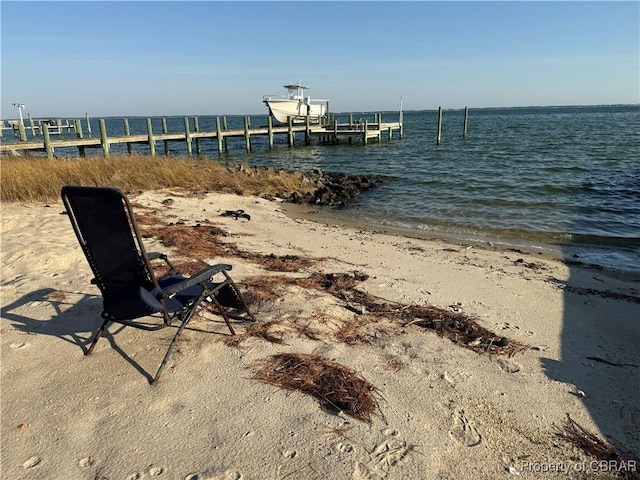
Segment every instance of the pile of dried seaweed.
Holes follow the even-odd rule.
[[[296,390],[312,396],[318,400],[322,407],[334,411],[341,411],[354,418],[371,424],[371,417],[378,409],[376,397],[379,396],[375,387],[349,368],[327,359],[321,355],[313,354],[286,353],[271,356],[257,361],[254,365],[255,378],[265,383],[281,387],[290,390]]]
[[[477,352],[504,355],[511,355],[527,349],[528,346],[495,334],[489,330],[479,325],[477,321],[473,316],[460,312],[456,312],[430,305],[407,305],[395,302],[391,302],[361,291],[355,288],[359,281],[366,279],[366,275],[359,272],[353,274],[343,273],[314,274],[310,277],[296,280],[299,286],[327,291],[333,295],[352,304],[363,306],[367,314],[376,317],[383,317],[401,322],[403,326],[413,325],[426,329],[432,330],[456,344]]]
[[[310,267],[324,260],[323,258],[316,258],[293,255],[286,255],[264,254],[247,251],[240,248],[232,242],[221,241],[220,237],[227,237],[227,232],[207,221],[193,225],[187,225],[181,222],[165,225],[155,216],[149,213],[137,216],[141,219],[139,223],[145,237],[155,237],[166,247],[173,249],[176,254],[193,258],[207,258],[232,257],[244,259],[261,266],[267,271],[296,272]]]

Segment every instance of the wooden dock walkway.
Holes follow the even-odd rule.
[[[226,129],[226,117],[222,123],[220,116],[216,118],[216,128],[212,131],[200,131],[198,117],[193,118],[193,130],[189,117],[184,117],[184,132],[168,132],[166,118],[162,118],[162,133],[153,132],[151,118],[146,118],[147,134],[131,134],[127,118],[123,119],[125,135],[117,136],[108,136],[105,119],[99,119],[100,137],[84,138],[80,120],[75,120],[72,126],[76,133],[76,138],[55,140],[51,138],[50,128],[40,128],[42,140],[26,140],[26,136],[21,131],[21,142],[0,143],[0,154],[19,155],[29,152],[45,152],[49,158],[53,158],[57,148],[77,147],[79,156],[84,156],[87,149],[102,148],[104,156],[109,156],[111,145],[126,144],[128,153],[132,154],[132,146],[138,144],[148,145],[150,155],[157,155],[157,142],[164,143],[164,153],[168,155],[170,142],[182,142],[186,144],[187,155],[191,156],[194,152],[193,146],[195,142],[195,153],[201,155],[201,141],[206,140],[216,141],[218,154],[228,151],[227,140],[231,138],[241,138],[245,140],[246,152],[252,152],[251,138],[257,136],[267,136],[270,149],[274,148],[274,136],[279,135],[286,135],[289,147],[294,145],[296,133],[304,133],[304,144],[311,144],[313,139],[317,139],[321,143],[338,143],[346,139],[349,143],[360,142],[366,145],[370,141],[382,141],[384,135],[390,141],[393,137],[393,132],[398,132],[399,139],[403,136],[402,113],[399,122],[382,122],[382,114],[375,114],[374,122],[354,121],[351,114],[347,123],[339,123],[334,119],[323,124],[293,124],[290,119],[287,125],[273,125],[271,117],[267,117],[267,126],[251,128],[249,116],[244,117],[244,128],[230,130]],[[69,127],[68,123],[63,128]]]

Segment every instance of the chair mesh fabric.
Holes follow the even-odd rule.
[[[67,198],[73,209],[73,214],[80,230],[82,237],[81,244],[96,278],[96,282],[102,293],[106,314],[115,318],[135,318],[160,311],[149,299],[140,289],[150,292],[155,288],[132,233],[130,223],[121,195],[117,190],[105,189],[84,189],[80,187],[73,187],[72,193]],[[120,304],[117,308],[118,312],[111,311],[123,298],[124,304],[128,305],[131,313],[127,314],[125,308]]]

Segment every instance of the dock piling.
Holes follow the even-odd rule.
[[[291,147],[294,145],[294,135],[295,135],[292,128],[293,126],[293,121],[291,116],[287,116],[288,134],[288,146]]]
[[[125,134],[127,137],[131,135],[129,123],[127,118],[123,118],[124,126],[124,130]],[[133,155],[132,154],[132,145],[130,142],[126,142],[127,150],[129,156]]]
[[[54,152],[53,148],[51,144],[50,134],[48,128],[43,128],[42,131],[44,143],[45,150],[47,155],[47,158],[52,159],[54,158]]]
[[[167,135],[168,131],[166,117],[162,117],[161,121],[162,127],[162,133]],[[168,156],[170,152],[169,147],[169,142],[166,140],[163,141],[164,147],[165,156]]]
[[[218,154],[220,155],[222,154],[223,146],[223,137],[221,129],[221,122],[220,117],[216,117],[216,126],[218,149]]]
[[[441,143],[442,125],[443,109],[441,105],[438,110],[437,134],[437,138],[436,145],[440,145]]]
[[[227,118],[225,115],[222,120],[222,127],[225,132],[228,130],[227,119]],[[225,152],[228,152],[228,140],[225,133],[225,135],[223,135],[223,140],[224,148]]]
[[[468,106],[465,106],[464,113],[463,132],[463,139],[466,139],[467,137],[468,116]]]
[[[76,138],[81,139],[84,137],[81,123],[80,119],[75,119],[74,122],[74,127],[76,134]],[[84,145],[78,145],[78,149],[79,155],[80,157],[84,157],[86,156],[85,147]]]
[[[196,152],[197,156],[202,154],[200,141],[200,137],[198,135],[196,138]],[[200,131],[199,125],[199,121],[198,117],[194,117],[194,131],[197,133],[201,132]]]
[[[185,138],[188,156],[191,157],[192,155],[192,143],[189,124],[189,119],[188,117],[184,117]]]
[[[152,156],[156,156],[156,152],[155,139],[153,135],[153,131],[151,118],[147,118],[146,120],[148,135],[148,142],[150,149],[150,153]]]
[[[31,131],[32,136],[35,137],[36,135],[36,130],[34,121],[30,113],[27,113],[30,125]]]
[[[250,131],[249,133],[250,123],[250,119],[247,115],[244,118],[244,133],[246,149],[246,152],[249,153],[251,152]]]
[[[268,140],[269,148],[272,149],[274,148],[274,142],[273,125],[273,121],[271,116],[269,115],[267,119],[268,136]]]
[[[105,157],[109,157],[109,145],[106,127],[105,120],[100,118],[99,123],[100,133],[101,139],[101,143]],[[46,128],[42,131],[47,130],[48,132],[48,128]]]

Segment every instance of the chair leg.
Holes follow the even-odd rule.
[[[230,322],[229,316],[226,311],[224,307],[219,303],[215,296],[216,295],[211,295],[212,300],[223,317],[227,326],[229,329],[232,335],[235,335],[235,332]]]
[[[252,322],[256,322],[255,318],[248,308],[248,307],[244,298],[240,291],[232,279],[228,274],[226,271],[221,272],[223,273],[227,280],[231,285],[237,293],[239,299],[242,304],[243,309],[247,314]]]
[[[85,356],[91,354],[95,346],[102,335],[109,321],[108,319],[105,319],[96,334],[89,348],[85,353]]]
[[[165,366],[170,356],[175,345],[177,339],[184,329],[195,313],[198,306],[206,296],[206,288],[194,303],[185,317],[182,321],[182,323],[175,334],[171,343],[163,359],[155,376],[151,382],[152,384],[157,381]]]

